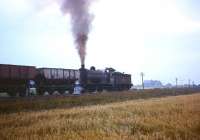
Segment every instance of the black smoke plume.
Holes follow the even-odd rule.
[[[71,16],[72,29],[73,35],[75,39],[75,43],[81,60],[81,64],[84,64],[86,53],[86,47],[91,24],[93,17],[94,16],[90,14],[89,9],[90,5],[92,0],[63,0],[61,9],[65,15],[66,14],[69,13]]]

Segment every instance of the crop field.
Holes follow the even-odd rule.
[[[187,140],[200,140],[200,93],[191,94],[181,93],[183,94],[176,93],[168,94],[168,92],[158,94],[158,90],[151,93],[133,93],[129,92],[115,93],[110,93],[98,95],[91,95],[72,97],[57,97],[53,99],[49,97],[40,99],[20,99],[4,100],[0,101],[0,139],[11,140],[16,139],[25,140],[29,139],[34,140],[81,140],[159,140],[166,140],[170,139]],[[155,92],[159,95],[155,96]]]

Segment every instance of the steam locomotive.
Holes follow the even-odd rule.
[[[131,82],[131,76],[130,74],[126,74],[118,72],[114,72],[116,71],[112,68],[106,68],[105,71],[96,70],[95,67],[91,67],[90,70],[86,69],[85,68],[83,64],[81,67],[81,69],[79,69],[80,75],[80,83],[84,90],[85,89],[91,91],[98,90],[96,91],[101,91],[105,89],[108,90],[126,90],[130,89],[132,85]]]
[[[77,85],[82,88],[81,92],[89,92],[98,91],[100,92],[104,90],[112,91],[113,90],[126,90],[130,89],[132,85],[131,80],[131,74],[125,74],[120,72],[116,72],[113,68],[107,68],[104,70],[96,70],[94,66],[87,70],[83,64],[80,69],[73,69],[51,68],[37,68],[34,66],[30,66],[10,65],[0,64],[0,93],[5,92],[12,96],[17,96],[15,95],[24,96],[28,96],[32,94],[33,89],[35,89],[37,94],[42,95],[46,92],[52,94],[56,91],[61,94],[68,93],[73,93],[74,89]]]

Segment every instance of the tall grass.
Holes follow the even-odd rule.
[[[169,97],[145,99],[131,100],[120,102],[116,102],[97,105],[73,107],[74,108],[56,108],[47,110],[29,111],[31,112],[2,113],[0,116],[0,138],[9,140],[16,139],[25,140],[29,139],[54,140],[52,139],[61,140],[126,140],[161,140],[175,139],[182,140],[200,140],[200,94],[194,94],[192,95],[185,95]]]

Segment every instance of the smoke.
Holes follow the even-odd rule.
[[[63,0],[62,3],[61,9],[64,14],[68,14],[67,13],[71,15],[72,31],[75,41],[76,47],[78,51],[81,60],[81,64],[84,64],[86,53],[86,48],[88,37],[89,31],[90,33],[90,28],[93,17],[94,16],[89,13],[89,7],[91,3],[92,0]]]

